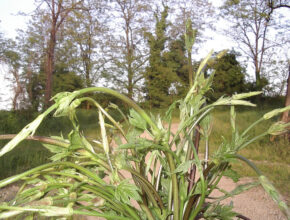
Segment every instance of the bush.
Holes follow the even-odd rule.
[[[12,201],[0,205],[0,218],[4,218],[24,215],[32,217],[36,215],[55,217],[68,217],[74,215],[86,215],[103,217],[107,219],[166,219],[172,215],[174,220],[183,219],[231,219],[240,215],[234,211],[232,206],[222,205],[221,201],[229,197],[261,184],[278,205],[283,212],[289,217],[289,211],[287,206],[270,182],[252,162],[241,156],[238,152],[260,137],[270,134],[275,135],[283,133],[289,124],[275,123],[261,134],[255,135],[251,134],[252,129],[261,122],[269,119],[290,108],[277,109],[266,114],[240,134],[236,128],[236,117],[235,106],[239,105],[250,106],[254,105],[244,99],[260,93],[255,92],[220,98],[216,102],[206,105],[206,99],[204,95],[210,88],[213,77],[205,79],[203,72],[199,71],[192,87],[184,99],[174,102],[163,117],[148,116],[146,112],[131,100],[115,91],[105,88],[89,88],[69,93],[58,94],[55,98],[55,104],[39,116],[1,149],[0,156],[12,150],[20,142],[33,134],[46,116],[55,110],[54,117],[66,116],[70,119],[73,128],[67,138],[61,137],[43,138],[39,139],[52,154],[51,162],[14,176],[0,181],[0,188],[21,180],[23,184],[16,197]],[[259,181],[239,186],[231,192],[224,193],[221,197],[209,199],[211,192],[216,189],[221,177],[226,176],[230,177],[236,181],[239,177],[231,168],[231,163],[238,160],[248,165],[259,175]],[[217,106],[230,106],[230,118],[231,136],[229,140],[225,139],[221,142],[217,151],[210,157],[208,153],[212,122],[210,114]],[[90,92],[103,92],[115,96],[132,108],[128,117],[124,117],[124,125],[118,122],[92,98],[82,96]],[[87,140],[80,129],[76,116],[76,108],[85,102],[89,102],[96,107],[98,117],[99,131],[94,140]],[[172,113],[178,104],[180,111],[180,124],[176,133],[171,134]],[[198,157],[200,138],[204,139],[206,152],[204,160]],[[123,118],[124,114],[117,107],[113,106]],[[150,138],[144,138],[143,133],[147,133]],[[208,56],[201,65],[205,65]]]

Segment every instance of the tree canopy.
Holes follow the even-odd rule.
[[[164,1],[118,0],[107,1],[103,0],[84,0],[72,1],[50,0],[36,0],[36,10],[29,15],[31,19],[25,28],[19,30],[15,40],[5,38],[1,33],[0,40],[0,53],[1,63],[9,67],[7,74],[11,80],[14,93],[12,103],[14,109],[25,108],[39,110],[50,105],[50,98],[57,92],[66,90],[71,91],[82,87],[99,86],[106,86],[117,90],[138,101],[147,101],[151,107],[165,107],[170,102],[180,97],[188,91],[195,71],[195,64],[200,61],[192,59],[197,51],[208,38],[205,30],[214,27],[218,12],[222,13],[224,19],[231,21],[231,25],[224,34],[237,42],[240,47],[235,48],[242,56],[232,51],[208,69],[208,73],[215,71],[214,92],[212,98],[216,99],[223,93],[230,94],[248,89],[264,89],[265,94],[281,94],[285,91],[287,78],[284,67],[287,63],[284,58],[275,61],[276,65],[282,64],[272,72],[274,64],[273,58],[279,56],[275,48],[281,48],[289,43],[287,32],[283,32],[286,28],[285,24],[280,22],[277,12],[282,8],[288,8],[287,1],[261,0],[250,1],[246,0],[237,1],[226,0],[221,8],[216,8],[208,1],[193,0],[189,1],[177,0]],[[250,60],[255,71],[255,87],[247,87],[249,80],[248,67],[242,62],[246,56]],[[268,81],[271,85],[274,74],[281,74],[279,85],[263,87]]]

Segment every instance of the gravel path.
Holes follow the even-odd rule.
[[[261,186],[250,189],[250,190],[238,195],[233,198],[229,198],[223,201],[224,204],[228,204],[232,201],[234,206],[234,210],[253,220],[288,220],[282,213],[276,204],[268,195]],[[241,178],[238,183],[234,183],[231,179],[227,178],[222,178],[218,186],[228,191],[233,190],[236,186],[240,184],[244,184],[253,181],[249,178]],[[221,195],[221,193],[216,191],[212,195]]]

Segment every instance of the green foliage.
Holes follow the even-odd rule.
[[[229,206],[217,204],[217,205],[212,206],[211,208],[207,210],[204,215],[205,219],[213,220],[217,219],[224,220],[231,220],[238,215],[237,214],[237,213],[232,210],[233,208],[233,206]]]
[[[166,30],[168,27],[167,19],[169,9],[166,5],[161,13],[161,19],[157,13],[155,15],[156,22],[155,31],[155,36],[150,33],[145,34],[147,35],[148,42],[150,49],[149,66],[146,70],[145,77],[146,88],[145,89],[147,93],[147,99],[149,99],[151,107],[159,107],[164,106],[164,104],[169,102],[169,89],[172,82],[176,81],[176,75],[168,65],[168,64],[164,59],[163,53],[165,49],[165,44],[168,39],[166,35]]]
[[[217,60],[211,65],[210,64],[208,72],[215,73],[212,86],[212,90],[209,94],[210,98],[216,100],[225,94],[230,96],[236,93],[246,92],[247,88],[245,80],[246,71],[237,60],[237,55],[235,51],[231,51],[223,56],[223,57]]]
[[[0,156],[14,149],[20,142],[34,133],[39,125],[45,117],[55,110],[55,117],[64,116],[69,118],[72,123],[72,129],[67,138],[59,137],[52,137],[45,139],[50,143],[46,147],[54,154],[52,163],[48,163],[0,181],[0,188],[21,180],[23,185],[13,200],[0,205],[0,218],[20,216],[25,213],[35,213],[35,217],[39,216],[68,217],[81,214],[103,217],[107,219],[165,219],[172,216],[174,220],[184,219],[189,220],[199,217],[207,219],[231,219],[238,214],[232,210],[233,206],[221,206],[219,201],[248,189],[253,185],[240,187],[229,193],[218,188],[217,184],[224,175],[237,179],[238,175],[232,171],[231,163],[239,160],[248,165],[259,175],[259,182],[274,200],[283,212],[289,217],[288,207],[273,186],[253,163],[239,154],[240,149],[244,149],[251,143],[259,138],[268,135],[265,131],[259,134],[250,135],[254,126],[267,119],[263,117],[240,133],[237,128],[236,123],[237,118],[234,105],[253,106],[253,104],[243,99],[259,94],[259,92],[236,94],[231,97],[222,97],[213,103],[207,105],[205,95],[211,87],[212,77],[205,78],[204,68],[211,56],[212,51],[201,63],[195,75],[194,83],[184,99],[178,101],[180,110],[180,122],[176,133],[171,133],[172,115],[176,103],[172,104],[165,118],[167,122],[163,121],[161,116],[150,116],[133,101],[113,90],[98,87],[63,93],[56,95],[54,99],[55,103],[26,127],[0,150]],[[204,159],[198,157],[197,151],[201,143],[200,138],[208,139],[210,135],[211,118],[209,113],[218,106],[230,106],[230,117],[231,138],[222,140],[216,153]],[[124,126],[113,119],[93,98],[83,96],[90,92],[104,92],[119,98],[132,108],[128,121],[128,125]],[[98,114],[98,132],[92,141],[85,137],[79,127],[76,117],[76,110],[83,102],[89,102],[95,107]],[[214,189],[218,189],[225,194],[208,202],[207,200]],[[144,129],[149,138],[143,137]],[[40,205],[45,201],[51,201],[45,205]],[[210,147],[207,141],[205,147]]]
[[[176,40],[169,40],[166,34],[166,31],[169,25],[166,19],[168,15],[168,7],[165,7],[163,12],[161,12],[161,17],[160,19],[156,13],[156,23],[155,36],[150,33],[146,33],[150,49],[149,66],[146,70],[145,77],[146,86],[145,91],[147,94],[147,100],[150,104],[151,108],[157,107],[161,108],[166,107],[173,101],[185,96],[189,88],[188,71],[188,64],[186,54],[186,44],[185,37],[183,36]],[[189,41],[194,42],[195,30]],[[166,50],[166,43],[168,43],[168,50]]]
[[[137,128],[141,129],[142,131],[146,130],[147,126],[147,123],[146,122],[135,110],[131,109],[130,111],[130,115],[129,120],[130,124],[136,127]]]
[[[166,63],[166,66],[171,70],[171,74],[175,75],[171,83],[171,88],[170,95],[173,99],[169,100],[172,102],[172,100],[179,99],[185,96],[187,92],[189,87],[188,72],[188,64],[186,60],[186,56],[185,41],[183,35],[180,39],[174,40],[169,43],[169,51],[164,52],[163,54],[163,58]]]
[[[35,117],[35,114],[29,111],[15,111],[11,112],[2,110],[1,112],[0,110],[0,133],[4,134],[5,133],[16,133],[22,128],[30,121]]]
[[[10,152],[6,154],[2,157],[0,159],[0,164],[1,170],[0,175],[0,179],[4,179],[10,176],[18,174],[45,163],[49,162],[49,159],[50,153],[45,149],[38,143],[30,141],[24,141],[23,143],[19,145],[16,149],[16,151]],[[0,142],[2,147],[6,142],[2,141]]]
[[[81,76],[78,75],[74,72],[69,71],[65,68],[67,67],[62,65],[64,64],[58,64],[60,65],[56,65],[55,74],[54,72],[53,79],[54,83],[53,84],[53,95],[57,94],[58,93],[66,91],[71,92],[79,89],[84,88],[84,81]]]
[[[133,199],[140,202],[141,200],[141,198],[139,194],[139,188],[135,185],[129,183],[128,180],[123,180],[123,181],[119,183],[120,184],[116,186],[115,191],[115,197],[118,201],[123,202],[129,205],[131,205],[130,199],[132,198]]]

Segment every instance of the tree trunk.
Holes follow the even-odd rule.
[[[54,58],[56,39],[56,22],[53,22],[52,25],[50,33],[50,38],[48,48],[47,61],[46,78],[45,97],[45,108],[48,108],[50,104],[50,100],[52,95],[52,79],[54,68]]]
[[[23,89],[20,81],[19,76],[17,72],[19,70],[12,70],[12,72],[16,82],[16,87],[14,89],[14,93],[15,91],[12,103],[13,110],[15,110],[19,109],[18,104],[17,106],[17,102],[19,95],[21,95],[22,92],[23,94]]]
[[[256,88],[259,92],[262,88],[261,83],[260,73],[261,72],[257,70],[255,71],[256,79]]]
[[[129,29],[130,29],[129,25],[129,21],[126,21],[126,48],[127,52],[126,56],[128,68],[127,70],[128,72],[128,79],[127,90],[128,96],[131,100],[133,97],[133,74],[132,63],[133,57],[132,59],[133,53],[133,48],[132,50],[133,45],[131,44],[130,43]]]
[[[289,106],[290,104],[290,63],[288,67],[288,72],[287,87],[285,102],[285,106]],[[290,121],[289,118],[289,111],[287,111],[283,113],[281,119],[282,121],[287,123],[288,122]]]
[[[50,105],[50,101],[52,94],[52,90],[54,66],[55,47],[56,45],[56,35],[61,25],[65,20],[68,15],[78,3],[82,2],[81,1],[74,3],[71,7],[67,8],[64,7],[64,1],[62,0],[54,1],[56,0],[51,0],[51,2],[47,1],[46,1],[51,11],[50,10],[51,22],[51,28],[49,36],[49,40],[48,44],[46,66],[46,80],[45,93],[45,97],[44,104],[47,109]]]
[[[261,84],[260,69],[258,58],[258,51],[257,49],[258,45],[258,41],[256,41],[256,51],[254,55],[254,60],[255,74],[256,86],[256,90],[260,91],[262,88]]]

